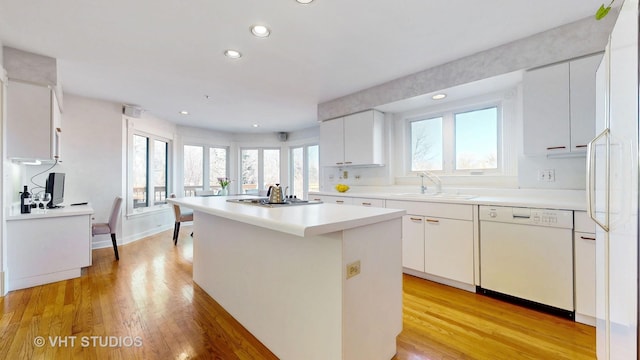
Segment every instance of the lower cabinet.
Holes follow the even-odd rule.
[[[574,245],[575,301],[575,321],[595,326],[596,312],[596,254],[595,225],[585,212],[574,211]]]
[[[309,199],[314,200],[321,201],[325,203],[344,204],[352,204],[352,199],[348,197],[337,196],[323,195],[311,195],[310,194]]]
[[[386,207],[406,210],[410,214],[403,216],[403,267],[407,270],[433,275],[431,279],[436,281],[446,279],[459,283],[474,285],[474,233],[472,209],[472,205],[449,204],[439,203],[422,203],[387,200]],[[430,216],[430,214],[443,214],[449,217]]]
[[[425,217],[425,272],[431,274],[453,280],[469,284],[474,284],[474,273],[473,232],[473,222],[471,221],[430,217]]]

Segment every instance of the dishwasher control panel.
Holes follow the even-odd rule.
[[[479,210],[479,219],[482,221],[488,221],[523,224],[530,225],[544,226],[562,228],[573,228],[573,212],[568,210],[541,209],[537,208],[508,207],[500,206],[486,206],[482,205]]]

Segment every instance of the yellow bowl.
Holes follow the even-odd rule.
[[[335,189],[339,192],[345,192],[349,190],[349,186],[345,184],[337,184],[335,187]]]

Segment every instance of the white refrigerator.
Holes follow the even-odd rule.
[[[596,349],[598,359],[638,359],[638,175],[640,168],[638,162],[638,86],[638,0],[625,0],[621,9],[597,74],[596,137],[588,146],[587,165],[587,198],[589,215],[598,223],[596,233],[596,318],[597,330]]]

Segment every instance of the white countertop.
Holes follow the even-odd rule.
[[[320,195],[369,198],[373,198],[389,200],[417,201],[480,205],[507,206],[586,211],[586,198],[585,191],[575,190],[548,190],[526,189],[466,189],[462,191],[449,191],[445,189],[444,193],[454,195],[441,197],[430,195],[421,195],[416,188],[414,191],[359,191],[340,193],[336,191],[315,192],[309,194],[310,198],[315,194]],[[469,194],[474,196],[470,198],[456,198],[455,194]]]
[[[221,197],[191,197],[170,199],[166,201],[197,211],[281,232],[303,237],[335,232],[398,218],[405,214],[404,210],[362,207],[355,208],[332,204],[319,204],[301,205],[273,208],[227,202],[227,199],[239,198],[237,196]]]
[[[60,208],[51,209],[47,209],[46,213],[42,213],[41,208],[40,210],[32,209],[32,212],[28,214],[22,214],[19,212],[19,208],[12,209],[8,216],[6,218],[7,221],[20,220],[26,220],[44,218],[50,218],[70,216],[83,215],[89,215],[94,213],[93,208],[89,205],[78,205],[76,206],[67,206]]]

